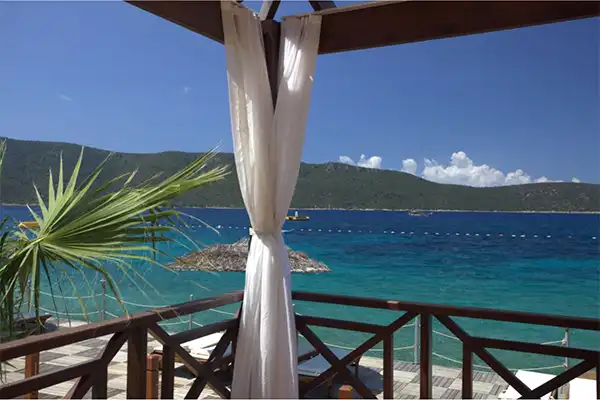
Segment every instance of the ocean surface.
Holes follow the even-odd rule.
[[[327,211],[302,211],[311,218],[306,222],[287,221],[284,227],[286,243],[295,250],[303,251],[328,265],[333,272],[320,274],[293,274],[293,289],[299,290],[389,299],[600,318],[600,215],[590,215],[438,212],[428,217],[411,217],[406,212],[350,211]],[[133,266],[139,275],[129,280],[122,276],[118,277],[120,290],[130,314],[150,307],[171,304],[241,289],[244,283],[244,273],[169,272],[147,262]],[[248,235],[249,220],[244,210],[203,209],[185,209],[184,211],[210,225],[214,231],[192,219],[186,233],[201,246],[217,243],[231,243]],[[468,332],[477,335],[542,343],[562,340],[565,329],[479,320],[456,319]],[[401,314],[396,312],[297,302],[296,309],[299,313],[375,323],[388,323]],[[435,363],[453,366],[460,359],[461,345],[444,328],[436,323],[433,349]],[[561,365],[565,360],[556,357],[536,356],[510,352],[492,352],[511,369],[540,368]],[[61,279],[62,295],[67,298],[53,302],[48,295],[41,296],[44,307],[61,316],[68,309],[71,319],[82,319],[81,306],[72,298],[76,293],[67,279]],[[97,277],[73,277],[79,296],[93,296],[85,300],[89,319],[98,320],[101,288]],[[354,348],[370,335],[327,329],[314,329],[330,345]],[[413,346],[414,328],[410,326],[395,334],[396,359],[413,360]],[[599,349],[600,335],[576,330],[569,333],[570,346]],[[203,312],[193,316],[194,324],[204,324],[223,319],[228,315],[218,312]],[[20,221],[30,219],[24,207],[2,207],[2,214]],[[125,311],[108,295],[105,299],[106,308],[111,314],[122,315]],[[169,321],[167,328],[173,330],[187,329],[189,321],[185,318]],[[162,249],[172,254],[183,255],[187,250],[183,245],[171,244]],[[236,305],[218,309],[226,313],[235,312]],[[382,354],[379,346],[367,355],[377,356]],[[43,289],[47,294],[50,288],[46,284]],[[52,291],[59,293],[55,284]]]

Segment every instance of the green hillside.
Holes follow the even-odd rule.
[[[579,183],[544,183],[488,188],[477,188],[433,183],[411,175],[396,171],[367,169],[336,163],[322,164],[302,164],[293,203],[293,208],[323,208],[422,209],[528,211],[600,211],[600,185]],[[45,192],[47,187],[48,167],[57,170],[59,156],[62,151],[66,171],[70,171],[80,152],[80,146],[71,144],[7,139],[8,148],[2,177],[1,198],[2,203],[35,203],[33,182]],[[179,152],[166,152],[155,154],[131,154],[119,153],[114,156],[103,173],[104,180],[139,167],[139,179],[144,179],[157,173],[171,174],[195,158],[198,154]],[[233,155],[224,153],[216,156],[215,163],[230,166],[231,174],[223,181],[212,184],[195,193],[191,193],[180,199],[179,205],[200,206],[241,207],[242,202],[233,165]],[[107,151],[86,147],[82,172],[85,176],[107,155]]]

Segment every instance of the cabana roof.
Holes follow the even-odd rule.
[[[334,1],[309,1],[315,13],[322,15],[319,54],[325,54],[438,39],[517,28],[592,17],[600,16],[600,3],[592,1],[423,1],[404,0],[364,2],[336,8]],[[220,1],[127,1],[135,6],[221,43],[223,40]],[[264,0],[259,13],[262,20],[275,19],[280,1]]]

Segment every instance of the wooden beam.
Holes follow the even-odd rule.
[[[321,0],[315,1],[313,0],[309,0],[310,5],[312,6],[313,10],[318,11],[326,9],[335,8],[336,6],[334,2],[335,1],[325,1]]]
[[[219,1],[148,1],[126,0],[126,2],[146,11],[207,37],[220,43],[224,43],[224,37],[221,14],[221,6]]]
[[[319,54],[324,54],[386,46],[510,29],[592,17],[600,15],[600,3],[592,1],[417,1],[408,0],[397,2],[383,1],[335,8],[319,12],[322,16],[322,21]]]
[[[280,0],[263,0],[259,13],[259,17],[261,21],[269,19],[274,19],[275,16],[280,4]]]

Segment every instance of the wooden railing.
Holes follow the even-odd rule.
[[[302,301],[396,311],[402,313],[389,324],[383,325],[303,315],[296,315],[297,330],[317,351],[300,356],[302,360],[321,354],[331,364],[330,368],[300,388],[300,397],[304,397],[313,390],[337,376],[345,381],[363,398],[376,398],[375,394],[356,376],[346,366],[383,341],[383,398],[393,398],[394,333],[420,315],[420,398],[432,398],[432,343],[433,321],[437,320],[462,342],[462,398],[473,398],[473,355],[477,356],[525,398],[538,398],[556,389],[592,369],[600,370],[600,349],[584,349],[471,336],[455,321],[456,317],[560,327],[581,330],[600,331],[600,320],[596,319],[450,306],[301,292],[293,292],[293,299],[298,302]],[[235,348],[239,317],[173,334],[168,333],[157,324],[162,321],[242,301],[242,292],[235,293],[203,299],[114,319],[0,344],[0,362],[107,335],[112,335],[100,356],[95,359],[58,370],[35,375],[16,382],[5,383],[0,386],[0,398],[19,397],[73,379],[77,379],[66,398],[81,398],[91,389],[93,398],[106,398],[108,366],[121,347],[127,342],[127,397],[139,399],[157,395],[157,390],[147,382],[158,374],[155,360],[147,361],[147,338],[148,332],[163,345],[160,378],[160,398],[173,398],[175,355],[196,377],[185,398],[198,398],[207,385],[223,398],[230,398],[229,382],[222,382],[215,373],[216,369],[235,362]],[[530,389],[489,352],[489,348],[578,359],[582,360],[538,388]],[[372,334],[372,336],[340,360],[314,332],[310,326],[333,328]],[[225,332],[206,363],[200,363],[181,347],[182,343],[214,333]],[[223,357],[230,345],[233,349],[231,356]],[[600,390],[600,378],[596,375],[596,385]]]

